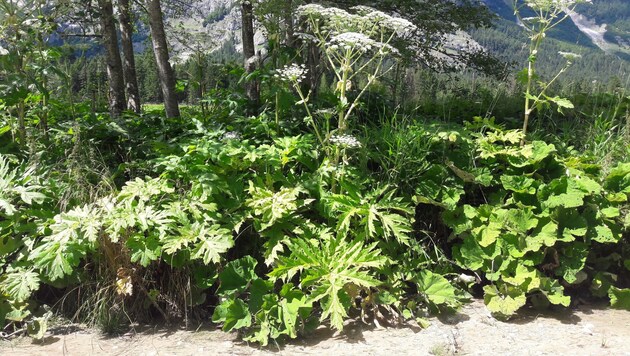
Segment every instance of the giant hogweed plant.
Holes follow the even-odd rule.
[[[415,25],[405,19],[394,17],[380,11],[364,6],[352,7],[353,13],[333,7],[326,8],[316,4],[308,4],[298,8],[297,12],[299,17],[303,19],[307,30],[314,38],[315,43],[320,49],[325,61],[333,72],[337,81],[335,91],[339,99],[337,129],[338,134],[344,134],[349,127],[349,118],[368,88],[391,69],[387,64],[386,59],[399,51],[391,44],[394,39],[404,38],[411,35],[416,29]],[[351,103],[348,94],[352,90],[359,92]],[[367,81],[359,86],[360,77],[365,77]]]
[[[347,194],[333,194],[328,183],[330,166],[315,151],[316,144],[312,136],[274,138],[272,143],[255,144],[246,138],[233,134],[227,140],[205,139],[183,145],[185,155],[162,159],[160,165],[165,167],[165,176],[195,176],[201,186],[231,219],[238,238],[254,237],[252,243],[260,247],[257,251],[248,251],[251,255],[229,263],[219,275],[219,295],[223,298],[213,317],[226,331],[241,330],[247,339],[265,344],[271,339],[290,338],[320,322],[330,322],[331,326],[341,329],[345,318],[354,310],[376,315],[381,308],[391,308],[392,312],[401,311],[410,316],[417,311],[415,302],[408,305],[400,301],[408,297],[405,283],[394,279],[401,277],[416,285],[424,301],[456,307],[462,299],[444,277],[423,272],[419,278],[414,272],[404,276],[396,274],[386,278],[382,272],[412,241],[410,219],[413,212],[409,205],[394,195],[395,189],[385,187],[370,193],[364,177],[350,166],[344,183]],[[413,267],[422,270],[427,267],[426,262]],[[355,303],[358,297],[363,297],[362,303]],[[322,311],[318,318],[312,311]]]
[[[536,72],[536,64],[541,44],[545,38],[547,33],[569,17],[569,13],[573,11],[578,4],[591,2],[591,0],[525,0],[523,4],[518,0],[513,1],[514,12],[520,23],[529,34],[530,43],[527,66],[519,75],[519,79],[525,86],[525,95],[523,133],[526,135],[531,114],[536,110],[554,103],[560,112],[565,108],[574,108],[573,104],[567,99],[556,96],[552,97],[547,95],[548,89],[572,64],[580,56],[574,53],[560,52],[558,53],[566,59],[566,63],[550,81],[545,82],[540,79]],[[523,17],[524,7],[533,12],[535,16]]]
[[[33,291],[37,290],[40,282],[40,277],[33,267],[22,262],[23,256],[35,242],[34,238],[38,230],[51,212],[42,205],[47,198],[42,192],[46,187],[40,182],[41,178],[32,167],[25,168],[21,165],[16,165],[6,156],[0,154],[0,330],[5,331],[7,326],[17,323],[25,323],[31,335],[41,339],[46,328],[45,324],[48,316],[34,316],[35,308],[29,308],[29,300]]]
[[[212,319],[228,330],[242,330],[247,339],[265,344],[271,340],[294,337],[321,322],[341,330],[344,319],[358,311],[366,319],[376,320],[384,315],[411,317],[426,303],[456,307],[462,298],[443,276],[426,271],[431,262],[422,257],[411,234],[410,218],[413,212],[408,203],[396,197],[391,186],[370,192],[369,179],[348,164],[344,185],[347,195],[332,193],[329,181],[330,167],[318,152],[315,138],[311,135],[280,137],[259,140],[248,138],[255,130],[241,133],[220,130],[180,141],[181,153],[157,158],[152,162],[159,177],[133,178],[118,193],[73,208],[55,216],[39,229],[39,236],[23,247],[29,252],[19,256],[17,270],[7,274],[0,287],[5,294],[17,301],[16,309],[27,310],[29,297],[44,284],[60,287],[82,284],[88,277],[97,276],[100,288],[114,294],[106,299],[117,304],[152,306],[168,318],[169,291],[160,289],[160,270],[191,271],[189,292],[197,297],[186,303],[200,303],[218,274],[218,296],[222,298]],[[413,249],[413,262],[398,266],[398,254]],[[107,312],[113,310],[110,305],[99,308]],[[13,193],[14,207],[19,196]],[[410,293],[409,284],[418,292]]]
[[[226,252],[233,244],[232,232],[220,224],[215,205],[208,204],[194,194],[177,199],[172,188],[166,180],[158,178],[150,179],[136,179],[127,183],[116,197],[105,197],[94,203],[81,206],[56,216],[50,227],[51,234],[45,237],[29,255],[29,259],[49,281],[61,280],[66,276],[75,274],[81,262],[87,257],[99,260],[95,254],[102,252],[102,257],[113,267],[128,268],[133,263],[147,268],[154,261],[162,260],[173,263],[180,252],[185,251],[184,259],[191,261],[199,261],[206,265],[220,262],[222,253]],[[138,276],[124,275],[119,278],[119,294],[133,294],[132,280]]]
[[[582,288],[590,289],[593,295],[609,297],[613,306],[620,307],[627,306],[628,289],[616,283],[618,274],[627,275],[628,257],[622,233],[630,227],[628,215],[628,164],[621,164],[601,180],[599,167],[576,158],[560,156],[554,146],[537,140],[521,147],[523,136],[521,131],[505,131],[491,124],[483,133],[464,133],[463,141],[472,143],[475,148],[474,164],[467,168],[451,167],[453,175],[467,184],[477,185],[480,196],[476,199],[460,196],[452,203],[433,202],[444,208],[443,220],[452,230],[453,237],[458,241],[453,248],[453,258],[457,264],[484,277],[487,282],[484,288],[484,299],[489,309],[498,316],[508,318],[529,301],[537,305],[558,305],[567,306],[571,303],[570,292]],[[434,200],[420,197],[421,201],[430,202]]]
[[[294,88],[301,99],[298,103],[305,107],[307,114],[306,120],[310,123],[322,147],[330,147],[329,155],[335,166],[343,156],[347,160],[346,149],[359,146],[348,134],[351,129],[350,120],[354,111],[369,88],[393,68],[391,64],[399,50],[392,45],[395,41],[407,38],[415,32],[416,28],[412,23],[402,18],[394,17],[366,6],[353,7],[351,12],[333,7],[326,7],[316,4],[308,4],[298,7],[297,12],[305,32],[302,36],[306,43],[313,43],[319,48],[324,62],[332,72],[336,80],[335,93],[338,99],[338,104],[334,115],[313,113],[309,105],[310,93],[304,93],[301,87],[302,80],[306,78],[307,70],[304,65],[293,64],[279,70],[276,77],[287,82]],[[331,121],[336,115],[336,129]],[[354,91],[356,95],[349,95]]]

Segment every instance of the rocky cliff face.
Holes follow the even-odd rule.
[[[175,56],[180,59],[186,59],[195,51],[212,52],[227,44],[233,45],[237,52],[242,52],[241,25],[241,18],[240,7],[236,0],[199,0],[193,2],[190,8],[179,14],[173,13],[169,20],[169,25],[173,30],[170,40],[173,47]],[[255,43],[262,47],[265,42],[264,34],[259,30],[256,34]]]

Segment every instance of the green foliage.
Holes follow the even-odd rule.
[[[627,197],[625,177],[629,170],[625,163],[613,168],[606,178],[600,181],[598,167],[578,159],[561,157],[554,146],[538,141],[521,146],[522,133],[515,131],[505,131],[495,126],[483,133],[470,132],[463,136],[465,150],[471,142],[477,148],[473,157],[476,176],[469,179],[456,170],[451,173],[460,179],[480,186],[483,201],[459,202],[455,207],[444,204],[443,221],[448,225],[459,242],[453,248],[453,257],[460,266],[484,275],[489,284],[484,287],[485,301],[491,311],[501,317],[508,318],[524,305],[528,299],[535,303],[569,306],[570,298],[565,293],[563,285],[579,285],[592,280],[588,271],[599,270],[593,267],[606,245],[621,248],[623,218]],[[604,296],[612,285],[597,278],[597,295]],[[611,273],[619,273],[619,262],[609,265]]]
[[[237,81],[245,72],[240,66],[211,63],[212,58],[201,54],[177,68],[193,103],[181,118],[163,118],[161,104],[147,105],[145,115],[127,114],[115,119],[97,111],[104,100],[103,60],[97,58],[64,62],[42,42],[49,28],[45,16],[25,39],[7,38],[0,48],[0,110],[0,139],[7,142],[0,157],[0,327],[22,328],[36,337],[43,337],[49,315],[38,308],[41,303],[63,294],[62,309],[106,330],[117,330],[119,323],[162,316],[166,321],[208,313],[190,313],[195,308],[213,310],[212,321],[258,344],[294,339],[322,323],[341,331],[348,317],[395,323],[414,318],[424,328],[427,313],[456,309],[470,297],[461,287],[482,284],[471,293],[482,293],[490,312],[507,319],[527,304],[569,306],[573,293],[609,299],[613,307],[628,309],[630,165],[626,162],[627,130],[621,120],[628,104],[623,92],[607,95],[592,111],[611,106],[585,132],[600,133],[592,145],[554,136],[560,129],[526,145],[524,132],[505,129],[492,119],[477,118],[463,126],[452,123],[421,123],[421,112],[461,119],[508,99],[487,88],[491,80],[475,78],[468,90],[438,82],[421,70],[412,74],[404,61],[406,40],[423,46],[443,39],[426,33],[448,33],[464,22],[482,25],[488,18],[471,19],[484,11],[433,0],[420,7],[413,1],[382,1],[380,7],[417,20],[432,9],[443,9],[454,20],[443,26],[409,21],[367,8],[327,9],[313,3],[299,9],[302,28],[320,39],[310,46],[305,33],[281,50],[281,37],[290,37],[281,0],[257,7],[258,16],[271,34],[270,55],[261,60],[262,114],[243,117],[244,95]],[[541,116],[551,103],[570,116],[584,109],[584,102],[547,95],[549,84],[539,83],[540,93],[525,96]],[[142,92],[152,101],[160,100],[152,55],[139,57]],[[273,68],[299,52],[291,46],[299,42],[318,49],[324,63]],[[533,89],[540,79],[530,67],[521,75]],[[534,35],[529,64],[541,63],[535,52],[542,37]],[[51,99],[54,73],[63,84],[57,100]],[[583,137],[576,122],[564,134]],[[74,103],[74,95],[94,100],[94,105]],[[419,103],[411,102],[402,93],[415,90]],[[220,8],[206,20],[219,19],[228,9]],[[277,78],[288,82],[291,88],[277,88]],[[13,35],[1,18],[0,31]],[[404,120],[388,117],[399,109]],[[321,89],[310,80],[321,76]],[[420,56],[431,63],[434,52]],[[23,137],[8,137],[16,129]],[[24,130],[28,124],[41,130]]]
[[[32,176],[34,172],[33,169],[28,169],[19,176],[16,170],[11,168],[8,158],[0,154],[0,211],[6,216],[13,216],[19,208],[16,204],[25,204],[29,205],[36,203],[41,204],[45,198],[45,194],[41,193],[42,187],[34,182]]]
[[[25,165],[15,165],[8,156],[0,155],[0,326],[4,327],[6,321],[15,322],[25,322],[32,314],[29,306],[31,294],[39,289],[41,281],[40,274],[31,267],[20,262],[35,242],[35,235],[42,227],[48,213],[48,207],[44,205],[48,197],[41,192],[48,188],[42,182],[42,178],[33,167],[25,167]]]
[[[584,0],[571,0],[565,1],[561,4],[551,0],[526,0],[523,5],[519,5],[519,0],[513,0],[514,12],[522,26],[528,31],[530,41],[527,66],[517,77],[525,86],[525,99],[523,133],[527,132],[530,115],[535,110],[539,110],[553,103],[558,107],[559,112],[566,108],[573,109],[573,104],[567,99],[556,96],[552,97],[547,94],[547,90],[560,75],[565,72],[580,55],[568,52],[559,52],[560,55],[566,59],[566,65],[548,82],[541,81],[536,72],[536,65],[539,49],[543,40],[548,32],[569,17],[569,11],[573,11],[578,4],[588,2]],[[534,13],[534,17],[523,17],[522,13],[525,6],[529,7]]]
[[[269,274],[273,279],[278,278],[287,281],[291,280],[296,274],[300,274],[300,287],[309,290],[309,300],[313,302],[319,301],[322,307],[321,322],[329,318],[332,326],[339,330],[343,330],[343,321],[352,305],[352,298],[358,295],[357,289],[366,289],[379,286],[380,282],[373,277],[373,271],[384,266],[387,260],[376,247],[376,244],[366,246],[362,240],[346,241],[344,233],[338,232],[335,237],[329,230],[314,227],[313,231],[306,231],[306,237],[291,241],[289,248],[291,252],[290,256],[280,258],[277,267]]]
[[[609,295],[612,307],[617,309],[621,309],[630,310],[630,289],[622,289],[611,287],[609,290]]]
[[[419,292],[428,302],[434,305],[445,305],[452,308],[458,307],[461,301],[461,298],[455,287],[444,277],[439,274],[427,270],[423,270],[419,272],[417,279],[417,284]]]
[[[312,304],[300,290],[295,288],[291,283],[284,284],[278,292],[274,292],[272,283],[256,276],[255,269],[258,263],[250,256],[245,257],[228,263],[219,277],[220,281],[220,287],[217,293],[225,299],[215,310],[211,320],[216,323],[223,323],[223,330],[227,331],[244,329],[246,333],[245,340],[258,342],[265,347],[270,340],[276,340],[283,337],[296,338],[298,329],[310,315],[312,308]],[[249,301],[244,300],[246,291],[249,293]]]
[[[351,231],[362,231],[361,235],[369,239],[384,238],[385,240],[394,239],[400,243],[405,244],[411,231],[411,224],[409,218],[414,212],[409,205],[404,203],[402,198],[394,197],[395,189],[385,186],[363,196],[360,188],[346,184],[345,194],[332,194],[325,197],[325,204],[333,216],[337,216],[337,233],[344,235]]]

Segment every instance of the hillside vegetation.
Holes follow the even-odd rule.
[[[88,9],[77,3],[18,3],[0,0],[6,15],[0,15],[0,325],[3,338],[26,334],[43,339],[50,322],[61,316],[114,334],[136,323],[167,323],[189,326],[211,323],[262,346],[304,336],[322,325],[341,332],[349,319],[375,325],[396,325],[411,321],[425,329],[429,316],[451,313],[478,297],[495,317],[506,321],[528,306],[549,310],[598,301],[619,309],[630,309],[630,100],[626,60],[595,47],[566,42],[564,10],[551,0],[528,1],[518,14],[525,30],[473,3],[426,0],[420,8],[415,0],[381,1],[372,8],[350,0],[320,3],[278,0],[247,1],[213,8],[199,18],[170,3],[148,0],[142,7],[123,1],[100,0]],[[209,46],[197,28],[224,21],[239,15],[239,27],[228,30],[241,41]],[[76,36],[76,32],[62,32],[71,25],[91,30],[82,35],[100,43],[100,54],[86,53],[84,43],[59,45],[51,39]],[[177,57],[169,41],[176,14],[180,16],[178,33],[189,54]],[[143,52],[133,43],[141,20],[150,35]],[[580,12],[583,0],[568,4]],[[469,30],[477,45],[462,31]]]

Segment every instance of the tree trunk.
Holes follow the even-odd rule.
[[[251,74],[257,69],[258,63],[258,59],[255,54],[254,35],[254,18],[252,5],[250,1],[243,1],[241,6],[242,20],[242,40],[243,44],[244,66],[247,75]],[[246,82],[246,95],[250,103],[250,106],[252,113],[257,112],[260,97],[258,80],[249,78]]]
[[[141,106],[134,53],[132,38],[133,30],[132,14],[129,0],[118,0],[121,41],[123,56],[123,71],[126,89],[127,99],[127,107],[137,113],[141,113]]]
[[[113,14],[113,8],[111,0],[99,0],[99,5],[101,13],[101,29],[104,49],[106,53],[107,73],[109,88],[109,104],[110,114],[115,117],[120,115],[125,108],[125,94],[122,67],[122,63],[118,46],[117,35],[115,21]]]
[[[289,48],[293,48],[294,44],[295,34],[295,30],[293,18],[293,0],[287,0],[286,3],[285,14],[284,12],[285,18],[286,33],[285,36],[285,43]]]
[[[322,73],[321,74],[320,61],[321,55],[318,45],[312,42],[309,42],[306,47],[306,65],[308,69],[308,83],[310,94],[312,99],[316,99],[318,96],[319,87]]]
[[[163,18],[161,9],[160,0],[147,0],[146,2],[149,18],[149,22],[154,52],[159,75],[160,84],[164,100],[165,109],[167,117],[179,117],[180,113],[177,99],[175,91],[176,82],[174,72],[169,62],[169,57],[166,37],[164,29]]]

